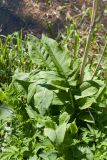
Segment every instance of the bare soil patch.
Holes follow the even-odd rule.
[[[42,0],[37,1],[35,0],[2,0],[0,3],[0,33],[3,34],[9,34],[19,30],[23,28],[24,32],[29,32],[39,36],[43,33],[46,33],[53,37],[57,37],[56,36],[59,32],[63,32],[66,26],[66,22],[67,16],[77,16],[82,13],[81,12],[83,6],[87,8],[90,4],[90,1],[78,0],[60,0],[58,1],[54,0],[51,4],[46,3],[46,1]],[[104,17],[103,20],[106,27],[107,27],[107,17]]]

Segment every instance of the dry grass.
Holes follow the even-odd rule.
[[[68,15],[73,16],[78,19],[78,15],[81,14],[81,9],[84,4],[85,4],[88,6],[90,5],[90,1],[88,0],[73,0],[66,3],[64,1],[60,0],[59,1],[53,0],[53,3],[50,5],[46,3],[45,4],[46,0],[9,0],[5,0],[5,2],[3,5],[15,15],[19,17],[26,23],[32,24],[34,24],[30,26],[30,29],[36,34],[45,30],[47,30],[47,25],[46,27],[47,22],[48,22],[52,23],[56,32],[59,30],[63,29],[66,25],[66,19]],[[107,26],[107,17],[104,17],[103,23]],[[29,26],[28,27],[29,29]],[[86,29],[86,26],[85,27]]]

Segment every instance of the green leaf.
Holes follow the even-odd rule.
[[[25,73],[23,72],[19,73],[16,69],[16,71],[13,77],[13,80],[26,81],[28,81],[29,77],[29,73]]]
[[[31,160],[38,160],[38,159],[37,155],[33,155],[35,156],[32,156],[28,159]]]
[[[77,99],[88,97],[93,96],[98,92],[99,86],[97,83],[90,81],[86,81],[88,82],[83,82],[81,86],[80,87],[80,91],[81,95],[79,96],[75,96],[76,100]]]
[[[28,90],[27,101],[28,105],[31,101],[36,91],[36,87],[37,87],[35,83],[33,83],[29,85]]]
[[[70,119],[70,115],[66,112],[65,112],[61,114],[59,118],[59,124],[68,123]]]
[[[49,56],[48,57],[48,53],[46,49],[44,44],[42,44],[40,40],[34,36],[33,35],[29,35],[27,43],[28,47],[28,51],[32,61],[34,63],[38,66],[41,67],[39,66],[45,67],[49,69],[51,69],[49,68],[53,66],[53,65]]]
[[[77,134],[78,130],[78,128],[74,120],[70,125],[70,130],[72,135],[73,135]]]
[[[64,105],[68,103],[69,103],[70,100],[69,93],[63,90],[55,90],[54,93],[53,102],[52,100],[52,105]]]
[[[81,96],[82,98],[91,96],[96,94],[98,90],[97,88],[92,86],[92,87],[87,88],[86,90],[82,91],[82,95]]]
[[[58,97],[58,93],[55,93],[54,91],[53,98],[52,105],[60,105],[58,106],[63,105],[64,105],[64,101],[59,98],[61,97]]]
[[[54,143],[56,139],[56,133],[54,129],[50,128],[45,128],[44,131],[44,135],[46,136]]]
[[[42,160],[56,160],[57,156],[57,154],[55,150],[52,150],[39,154],[40,157],[44,159]]]
[[[64,160],[64,158],[60,157],[61,158],[57,158],[57,160]]]
[[[66,123],[62,123],[64,124],[58,126],[56,130],[56,143],[57,145],[61,145],[61,143],[63,143],[66,131]]]
[[[0,120],[6,119],[5,120],[10,117],[12,116],[12,110],[10,110],[7,106],[3,104],[4,105],[0,105]]]
[[[48,51],[49,56],[50,56],[52,61],[57,69],[57,71],[61,74],[65,76],[68,71],[69,73],[71,63],[71,59],[70,54],[67,48],[67,45],[62,46],[64,47],[59,46],[57,42],[54,40],[45,36],[42,37],[42,42],[45,43]]]
[[[4,92],[3,92],[1,88],[0,89],[0,100],[2,103],[6,103],[6,96]]]
[[[81,99],[81,101],[79,101],[80,106],[79,107],[80,110],[84,110],[85,109],[90,108],[93,103],[97,103],[96,102],[95,98],[86,98],[84,103],[84,99]]]
[[[45,128],[44,131],[44,135],[48,137],[51,141],[57,145],[61,145],[61,143],[63,143],[66,131],[66,123],[62,123],[64,124],[57,126],[57,128],[55,129],[49,128]]]
[[[36,89],[37,89],[35,94],[34,97],[34,104],[35,108],[37,108],[42,115],[44,115],[50,106],[52,102],[53,98],[53,93],[50,89],[49,91],[46,87],[43,87],[38,85]]]
[[[98,92],[95,97],[97,101],[98,100],[99,101],[101,97],[104,93],[106,89],[106,84],[105,84],[101,87],[100,88]]]
[[[95,123],[94,118],[93,120],[93,115],[90,115],[90,113],[85,113],[87,112],[80,114],[79,119],[80,119],[86,122],[91,123]]]
[[[52,86],[53,87],[64,90],[68,90],[68,86],[69,87],[67,83],[63,77],[59,75],[58,74],[57,72],[53,71],[41,71],[38,73],[34,76],[33,75],[33,80],[31,76],[32,81],[35,81],[36,84],[41,84],[42,82],[42,85],[44,80],[44,84],[45,83]]]
[[[45,119],[45,124],[46,128],[51,128],[55,130],[57,128],[57,124],[51,119],[49,117],[46,121]]]
[[[27,105],[26,108],[27,113],[29,117],[30,118],[37,119],[37,115],[36,111],[33,110],[32,107]]]

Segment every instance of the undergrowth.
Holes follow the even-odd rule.
[[[95,25],[93,30],[89,32],[87,40],[83,41],[84,39],[76,28],[74,22],[66,28],[66,34],[59,38],[58,37],[58,42],[44,35],[40,39],[32,35],[28,35],[22,40],[22,36],[16,33],[0,39],[0,70],[1,74],[0,85],[1,85],[0,92],[0,158],[2,160],[78,160],[107,160],[107,85],[106,64],[107,56],[106,37],[104,36],[100,38],[100,47],[95,50],[94,45],[97,46],[98,42],[97,41],[99,37],[96,34],[97,27]],[[85,63],[84,61],[83,55],[88,54],[85,59]],[[82,67],[84,62],[85,67]],[[91,37],[89,39],[90,33]],[[96,52],[98,51],[102,54]]]

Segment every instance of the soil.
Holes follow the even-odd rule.
[[[57,0],[52,0],[52,1],[51,5],[47,3],[46,4],[46,0],[38,0],[39,1],[33,0],[3,0],[1,1],[0,2],[0,34],[2,34],[6,35],[22,29],[25,33],[28,32],[32,33],[38,36],[41,36],[42,33],[46,33],[52,37],[56,37],[57,36],[59,32],[63,32],[66,26],[66,21],[68,16],[74,16],[78,17],[78,15],[80,15],[84,7],[86,8],[91,4],[86,0],[61,0],[55,1]],[[107,17],[104,17],[103,19],[105,27],[107,27]]]

